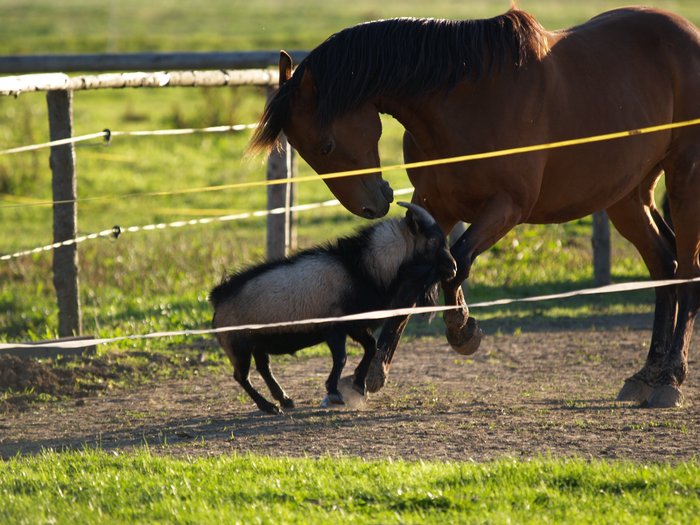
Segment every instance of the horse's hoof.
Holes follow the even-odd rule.
[[[658,385],[654,387],[652,392],[647,400],[646,407],[651,408],[673,408],[682,406],[683,402],[683,395],[680,389],[672,385]]]
[[[652,392],[652,387],[647,383],[633,376],[625,380],[624,384],[617,396],[616,401],[621,402],[632,402],[640,404],[646,403]]]
[[[468,311],[463,308],[448,310],[443,313],[443,319],[448,331],[452,330],[456,332],[466,325],[468,321],[469,317]]]
[[[472,355],[478,350],[483,336],[483,332],[479,327],[475,318],[469,316],[465,325],[456,330],[448,324],[446,332],[446,337],[449,343],[456,352],[462,355]]]
[[[287,409],[291,409],[295,408],[295,404],[293,400],[290,398],[286,397],[285,396],[280,403],[283,408]]]
[[[333,394],[327,394],[321,403],[321,408],[328,408],[332,406],[344,405],[345,403],[342,397],[338,392]]]
[[[386,384],[387,376],[387,369],[384,363],[380,360],[374,359],[370,365],[365,382],[365,387],[368,392],[373,393],[377,392]]]

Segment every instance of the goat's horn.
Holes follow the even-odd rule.
[[[397,204],[410,210],[418,219],[420,223],[423,228],[427,228],[437,223],[429,212],[422,207],[413,203],[403,202],[397,202]]]

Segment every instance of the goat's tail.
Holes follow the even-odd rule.
[[[215,309],[229,296],[229,293],[226,286],[226,282],[225,281],[213,288],[209,294],[208,299],[209,301]]]

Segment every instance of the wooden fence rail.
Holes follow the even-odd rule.
[[[277,82],[277,73],[272,70],[220,70],[216,71],[192,70],[188,71],[116,73],[94,75],[70,76],[60,73],[34,74],[5,77],[0,77],[0,95],[18,96],[27,92],[60,90],[73,91],[104,89],[127,88],[197,87],[216,87],[249,85],[266,87]]]

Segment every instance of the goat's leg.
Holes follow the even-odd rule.
[[[234,378],[244,389],[257,405],[260,410],[272,414],[279,413],[279,408],[274,404],[265,399],[252,385],[249,380],[249,374],[251,362],[251,354],[247,352],[243,354],[233,355],[231,359],[234,369]]]
[[[399,316],[387,319],[383,326],[377,341],[377,350],[371,362],[365,381],[366,387],[369,392],[374,393],[378,391],[385,385],[393,356],[403,333],[408,323],[410,316]]]
[[[363,346],[364,354],[354,373],[353,384],[353,388],[364,397],[365,393],[365,383],[370,365],[377,351],[377,342],[369,329],[362,329],[349,333],[352,338]]]
[[[377,351],[370,365],[366,380],[366,387],[369,392],[376,392],[384,386],[393,357],[410,317],[405,315],[390,318],[385,321],[377,342]],[[389,309],[402,308],[413,308],[419,298],[424,297],[435,284],[437,280],[435,271],[454,277],[454,268],[452,264],[442,269],[434,267],[430,264],[410,266],[404,273],[399,275],[398,279],[401,284],[396,292],[393,301],[389,304]]]
[[[326,341],[331,351],[333,363],[332,369],[326,383],[326,387],[327,395],[322,404],[324,406],[336,404],[343,405],[344,403],[342,396],[338,388],[338,383],[342,372],[346,362],[346,333],[341,331],[333,331]]]
[[[281,403],[282,408],[294,408],[294,404],[293,399],[289,398],[277,381],[271,371],[270,364],[270,359],[268,354],[264,352],[256,352],[254,356],[257,370],[266,383],[274,398]]]

